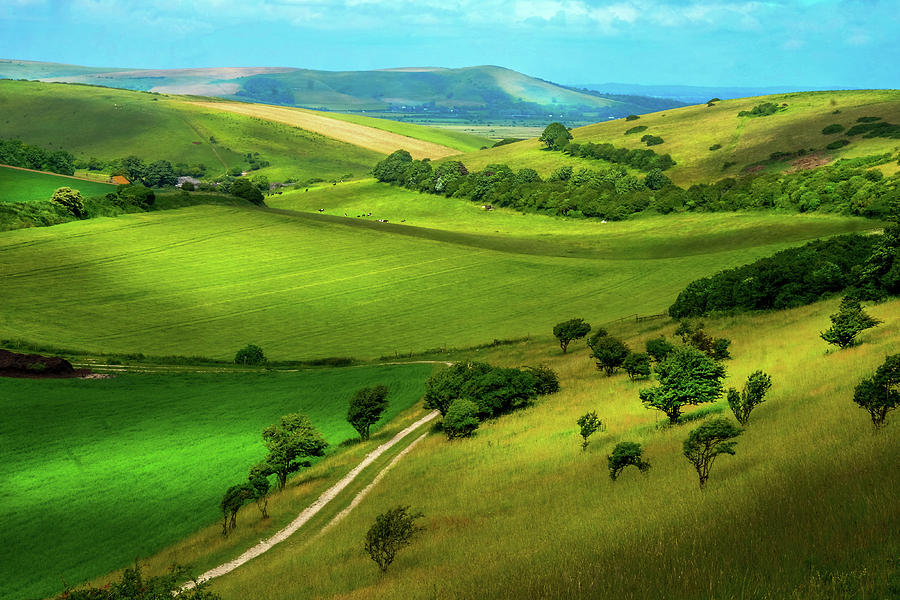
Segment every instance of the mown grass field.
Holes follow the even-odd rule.
[[[896,495],[900,482],[900,418],[894,413],[886,430],[875,435],[867,413],[851,402],[854,385],[883,361],[886,354],[900,352],[900,303],[896,300],[868,309],[886,324],[861,336],[861,346],[832,353],[818,336],[838,302],[834,300],[785,312],[707,320],[707,331],[733,339],[728,385],[740,386],[750,372],[761,368],[772,376],[774,386],[737,443],[736,455],[717,458],[705,493],[698,490],[697,475],[681,453],[682,441],[698,421],[660,430],[661,413],[642,408],[637,391],[653,382],[630,382],[624,373],[607,378],[595,368],[582,342],[564,356],[550,336],[475,354],[478,359],[511,366],[544,361],[560,373],[562,390],[529,409],[483,424],[474,438],[450,443],[437,432],[397,465],[349,517],[320,538],[299,535],[211,585],[226,598],[477,598],[780,599],[889,598],[898,591],[900,544]],[[383,576],[362,549],[363,537],[377,514],[401,503],[424,512],[423,530]],[[652,467],[646,475],[626,470],[614,484],[608,477],[606,456],[618,441],[639,441]],[[635,348],[664,331],[671,338],[675,323],[658,321],[636,325],[625,323],[610,329]],[[576,418],[596,409],[606,426],[582,453]],[[731,417],[724,399],[711,408]]]
[[[384,382],[390,389],[390,406],[380,423],[386,423],[418,401],[433,366],[425,364],[351,368],[299,372],[138,375],[121,375],[109,380],[28,380],[0,379],[0,397],[7,410],[0,427],[3,461],[0,467],[0,527],[4,532],[0,558],[0,598],[36,598],[62,590],[62,582],[74,584],[128,564],[137,556],[147,556],[220,518],[218,504],[226,488],[245,479],[249,468],[266,455],[259,432],[282,415],[299,410],[305,411],[330,444],[329,454],[339,453],[338,444],[357,435],[345,419],[348,400],[358,388]],[[318,478],[330,477],[334,464],[317,474]],[[244,524],[258,519],[244,512]],[[272,511],[275,520],[283,513]]]
[[[116,186],[103,183],[88,181],[65,176],[40,173],[5,167],[0,167],[0,202],[14,202],[45,201],[51,198],[54,191],[60,187],[70,187],[79,191],[86,197],[101,195],[115,191]]]
[[[510,215],[505,217],[518,234],[454,232],[314,214],[290,214],[240,207],[198,206],[176,210],[70,223],[49,228],[11,231],[0,236],[0,277],[5,309],[0,317],[0,337],[92,351],[229,358],[247,342],[261,344],[271,359],[304,359],[331,356],[375,357],[448,346],[465,346],[544,332],[574,311],[593,319],[610,320],[632,313],[662,313],[685,283],[720,269],[742,264],[810,238],[872,228],[873,222],[824,216],[716,215],[681,215],[612,224],[578,223],[578,235],[542,236],[541,221]],[[466,214],[465,219],[493,219],[495,213]]]
[[[665,142],[651,147],[658,154],[669,153],[678,165],[665,172],[679,185],[707,182],[738,175],[748,166],[767,160],[772,152],[793,152],[803,148],[822,161],[900,151],[900,140],[852,136],[850,145],[838,150],[824,150],[827,143],[845,137],[841,134],[823,135],[821,129],[836,122],[848,129],[854,125],[859,117],[876,116],[895,124],[900,123],[900,91],[892,90],[849,91],[792,93],[721,101],[710,107],[704,104],[643,115],[637,120],[618,119],[577,128],[572,131],[575,142],[611,143],[617,147],[645,148],[640,139],[645,133],[661,137]],[[532,167],[544,176],[563,164],[590,168],[591,160],[577,159],[545,150],[537,140],[529,140],[458,157],[470,170],[479,170],[491,163],[507,163],[517,168]],[[767,102],[788,105],[784,110],[767,117],[737,117],[739,112]],[[625,131],[640,124],[648,130],[624,136]],[[778,165],[783,169],[792,168],[791,160]],[[722,146],[717,151],[708,150],[715,143]]]

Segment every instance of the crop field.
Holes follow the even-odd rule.
[[[851,143],[840,150],[824,150],[827,144],[844,136],[822,134],[823,127],[837,123],[847,129],[856,124],[858,117],[877,116],[890,123],[900,123],[900,92],[889,90],[866,90],[860,91],[816,92],[794,93],[721,101],[710,107],[704,104],[642,115],[639,120],[618,119],[573,129],[574,142],[611,143],[617,147],[645,148],[640,139],[645,133],[660,136],[665,142],[651,147],[658,154],[669,153],[678,164],[666,173],[679,185],[707,182],[740,174],[745,167],[767,160],[772,152],[794,152],[801,149],[807,150],[806,158],[814,157],[822,161],[885,153],[896,153],[900,147],[897,139],[850,137]],[[590,168],[591,160],[568,157],[559,152],[546,152],[535,139],[457,157],[471,170],[479,170],[491,163],[508,163],[518,168],[532,167],[544,176],[565,163]],[[737,117],[738,113],[767,102],[787,105],[784,110],[767,117]],[[646,126],[646,130],[636,134],[625,135],[625,130],[639,125]],[[789,161],[781,164],[781,168],[798,168]],[[712,151],[708,148],[720,144],[720,149]]]
[[[623,372],[608,378],[596,369],[582,341],[564,356],[549,335],[483,352],[476,358],[508,366],[545,362],[560,373],[562,390],[529,409],[483,423],[474,438],[450,443],[436,432],[391,471],[366,500],[340,524],[319,538],[299,536],[211,585],[227,599],[346,598],[627,598],[632,600],[718,598],[888,598],[896,591],[900,533],[897,529],[896,490],[900,487],[898,415],[893,412],[886,430],[874,434],[868,414],[851,402],[854,385],[890,354],[900,352],[900,302],[895,300],[867,309],[886,323],[861,335],[861,346],[832,352],[818,336],[838,302],[833,300],[802,308],[761,315],[707,319],[707,332],[733,339],[726,385],[739,387],[750,372],[760,368],[771,375],[774,386],[737,442],[736,455],[717,458],[706,491],[698,490],[697,474],[682,455],[682,442],[699,421],[661,428],[660,413],[642,408],[637,392],[654,382],[630,382]],[[400,503],[424,513],[423,530],[383,576],[362,550],[362,540],[376,515]],[[645,475],[632,468],[611,482],[606,457],[618,441],[640,442],[652,467]],[[663,332],[671,339],[676,323],[660,321],[611,327],[634,349]],[[576,418],[595,409],[606,426],[582,453]],[[700,411],[731,415],[722,400]],[[866,597],[853,591],[874,588],[882,591]]]
[[[872,228],[872,222],[818,216],[786,217],[775,227],[771,216],[691,215],[596,225],[594,232],[573,239],[536,236],[542,221],[531,221],[534,231],[524,236],[445,231],[315,214],[294,214],[238,207],[198,206],[190,208],[69,223],[48,228],[10,231],[0,236],[0,277],[5,309],[0,317],[0,337],[93,351],[228,357],[248,342],[260,344],[272,359],[338,356],[375,357],[452,345],[463,346],[543,332],[574,311],[593,319],[610,320],[630,314],[663,312],[686,282],[720,269],[739,265],[810,238]],[[530,227],[523,219],[516,228]]]
[[[84,197],[103,195],[115,191],[116,186],[99,182],[87,181],[77,178],[4,167],[0,167],[0,202],[14,202],[45,201],[50,199],[56,189],[60,187],[70,187],[80,191]]]
[[[302,409],[331,444],[330,455],[339,451],[337,444],[357,435],[345,420],[348,399],[361,387],[383,383],[390,388],[390,406],[380,423],[386,423],[419,400],[432,365],[396,365],[298,372],[141,375],[122,375],[106,380],[20,380],[0,378],[0,395],[7,409],[0,430],[4,460],[0,466],[0,527],[4,532],[0,556],[0,598],[36,597],[59,591],[61,580],[73,584],[126,565],[136,557],[151,554],[220,518],[219,501],[226,488],[245,479],[249,468],[266,455],[259,432],[284,414]]]

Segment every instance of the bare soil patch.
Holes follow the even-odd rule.
[[[37,354],[22,354],[0,349],[0,376],[7,377],[40,379],[41,378],[60,378],[93,377],[92,371],[86,369],[76,369],[67,360],[57,357],[49,357]]]

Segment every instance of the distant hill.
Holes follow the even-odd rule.
[[[222,68],[147,70],[111,69],[3,59],[0,63],[0,78],[71,82],[142,91],[176,94],[202,95],[269,104],[346,112],[391,113],[474,121],[483,119],[528,121],[562,119],[583,124],[668,108],[675,105],[660,106],[658,99],[627,96],[612,98],[559,85],[498,66],[480,66],[452,69],[436,67],[420,67],[365,71],[334,72],[282,67]]]
[[[698,104],[705,103],[712,98],[731,99],[793,92],[838,90],[847,88],[833,87],[829,88],[802,86],[729,87],[725,86],[656,85],[650,85],[619,83],[603,83],[597,84],[584,83],[570,85],[570,87],[587,90],[611,98],[621,95],[633,95],[639,97],[649,97],[657,99],[668,99],[688,104]],[[669,107],[659,107],[660,111]]]

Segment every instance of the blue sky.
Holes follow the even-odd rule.
[[[125,2],[109,0],[0,0],[0,57],[101,66],[156,68],[219,66],[288,66],[333,70],[353,70],[407,66],[462,66],[496,64],[561,83],[593,83],[612,82],[731,86],[900,87],[900,8],[898,0],[433,0],[304,0],[230,1],[218,0]]]

